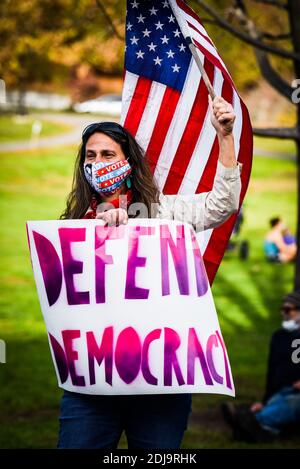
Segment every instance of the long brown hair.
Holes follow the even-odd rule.
[[[127,129],[123,128],[126,138],[119,133],[111,130],[97,130],[92,133],[99,132],[107,135],[120,145],[125,156],[129,160],[132,170],[131,174],[133,198],[132,203],[137,202],[145,204],[150,218],[154,213],[152,204],[158,204],[159,198],[159,191],[154,179],[147,160],[147,156],[135,139]],[[72,186],[71,191],[67,197],[66,208],[59,219],[79,219],[84,216],[94,195],[101,203],[101,197],[89,184],[84,174],[83,164],[85,159],[86,141],[83,140],[79,148],[75,164]]]

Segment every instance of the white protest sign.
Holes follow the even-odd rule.
[[[59,385],[66,390],[88,394],[112,394],[199,393],[214,393],[234,396],[234,388],[230,365],[196,236],[191,225],[168,220],[148,219],[130,219],[127,225],[106,228],[101,220],[28,221],[27,227],[31,258],[38,294],[47,329],[50,347]]]

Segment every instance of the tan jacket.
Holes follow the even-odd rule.
[[[209,192],[199,194],[183,195],[179,194],[175,195],[170,195],[160,194],[156,218],[175,220],[188,223],[192,225],[196,232],[198,232],[219,226],[238,210],[241,187],[241,183],[240,174],[242,165],[239,163],[234,167],[226,168],[219,160],[212,190]],[[131,204],[132,212],[135,213],[134,204]]]
[[[240,176],[242,164],[238,163],[235,167],[227,168],[219,160],[213,187],[211,191],[205,193],[186,195],[160,195],[160,204],[158,209],[157,218],[176,220],[189,223],[193,226],[196,232],[217,227],[223,223],[234,213],[238,211],[241,188],[241,181]]]

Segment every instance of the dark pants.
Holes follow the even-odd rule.
[[[65,391],[61,403],[60,426],[58,448],[96,448],[113,449],[117,447],[121,434],[125,431],[128,443],[128,448],[159,449],[179,449],[188,421],[188,417],[191,411],[191,394],[171,394],[116,396],[99,396],[87,395]]]

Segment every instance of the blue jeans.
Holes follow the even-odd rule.
[[[270,398],[262,410],[255,414],[256,417],[261,426],[275,433],[279,433],[282,427],[291,423],[300,422],[300,392],[291,387],[284,387],[277,393]]]
[[[58,448],[91,448],[116,449],[123,430],[127,436],[128,448],[157,449],[179,449],[188,422],[188,418],[191,411],[191,394],[168,394],[146,395],[112,396],[101,396],[87,395],[65,391],[61,403],[60,427],[59,434]]]

